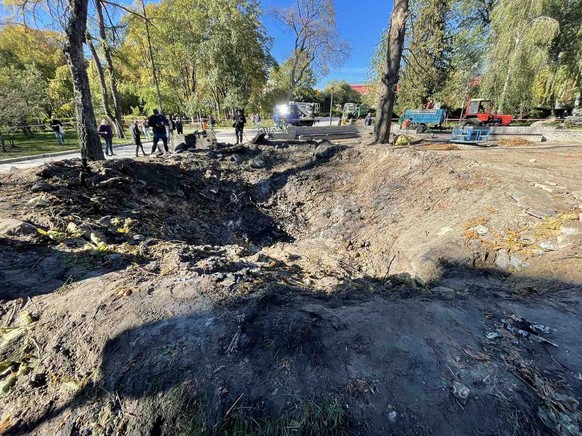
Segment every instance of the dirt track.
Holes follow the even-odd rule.
[[[582,348],[580,341],[582,206],[582,146],[542,145],[428,152],[424,147],[392,149],[348,143],[340,144],[264,145],[241,154],[242,165],[228,157],[216,160],[201,153],[174,156],[164,161],[122,160],[95,165],[80,186],[78,161],[66,161],[26,172],[15,172],[0,178],[0,275],[2,306],[1,382],[7,393],[2,398],[2,419],[9,433],[66,434],[323,434],[579,434],[582,420],[576,401],[582,400]],[[36,231],[7,218],[23,220],[42,230]]]

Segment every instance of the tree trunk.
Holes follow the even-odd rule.
[[[120,137],[118,131],[119,127],[115,120],[114,116],[109,108],[109,96],[107,90],[105,75],[96,50],[92,41],[91,36],[87,33],[87,44],[89,48],[93,58],[97,71],[100,83],[101,97],[103,109],[106,116],[116,131],[118,137]]]
[[[144,0],[141,0],[142,7],[143,11],[143,16],[145,19],[146,36],[151,64],[152,68],[152,75],[157,95],[158,104],[160,112],[163,112],[162,101],[156,69],[151,41],[149,26],[149,22],[147,18],[145,4]]]
[[[117,78],[115,74],[110,45],[108,43],[106,37],[106,32],[101,1],[99,0],[95,1],[96,6],[98,23],[100,36],[104,52],[106,66],[110,80],[111,92],[115,114],[115,123],[117,136],[120,138],[126,138],[123,129],[123,122],[121,112],[121,104],[117,84]]]
[[[395,89],[399,79],[399,74],[401,58],[404,45],[406,22],[408,15],[408,0],[395,0],[390,24],[389,35],[386,57],[386,62],[383,67],[380,89],[380,97],[377,110],[377,121],[375,130],[373,143],[388,143],[390,134],[391,121],[396,93]]]
[[[74,97],[78,134],[82,158],[90,160],[105,160],[100,139],[97,130],[95,116],[91,100],[91,96],[83,48],[86,31],[88,4],[88,0],[69,0],[70,14],[65,31],[67,36],[64,52],[71,74],[74,92]]]

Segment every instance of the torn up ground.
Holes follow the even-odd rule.
[[[582,386],[581,301],[582,182],[579,169],[582,148],[551,145],[469,150],[369,147],[348,140],[343,143],[268,144],[236,150],[237,154],[188,152],[161,159],[116,160],[92,164],[86,174],[75,159],[24,171],[14,171],[0,178],[0,378],[1,430],[8,434],[106,435],[245,434],[360,435],[413,434],[580,435]]]

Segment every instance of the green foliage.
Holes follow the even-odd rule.
[[[558,34],[559,24],[557,20],[544,14],[548,5],[548,0],[533,0],[525,2],[518,0],[501,0],[492,13],[492,27],[491,40],[495,43],[490,45],[488,59],[489,65],[483,84],[483,89],[486,95],[496,97],[498,111],[523,111],[531,107],[534,100],[534,89],[533,84],[537,75],[542,72],[548,61],[548,51],[554,38]]]
[[[441,94],[449,78],[453,44],[450,26],[451,12],[451,0],[420,0],[414,5],[412,33],[407,50],[404,55],[405,63],[399,84],[398,107],[403,110],[408,107],[417,108],[432,99],[442,100]]]
[[[69,114],[72,107],[72,86],[69,78],[70,74],[65,62],[61,47],[62,42],[59,34],[55,32],[35,30],[17,25],[4,25],[0,31],[0,97],[2,101],[0,105],[0,123],[6,125],[23,124],[46,117],[55,112],[64,115]]]
[[[344,103],[354,103],[359,104],[362,102],[362,98],[361,94],[354,90],[349,83],[343,80],[335,80],[329,82],[321,93],[320,100],[323,112],[328,114],[331,102],[331,95],[333,92],[333,100],[334,108],[338,107],[343,108]]]
[[[38,119],[43,119],[50,102],[47,95],[47,82],[42,73],[33,64],[22,69],[18,69],[14,66],[5,67],[0,69],[0,126],[10,126],[32,124],[39,123]]]
[[[274,63],[269,54],[270,41],[259,19],[261,11],[257,0],[165,0],[157,4],[147,5],[147,14],[152,23],[151,30],[153,48],[165,111],[194,115],[200,112],[219,112],[228,108],[243,107],[250,101],[258,101],[267,78],[268,67]],[[158,106],[147,48],[144,20],[135,16],[127,16],[125,38],[118,51],[117,57],[122,78],[122,92],[135,93],[142,100],[144,113]]]

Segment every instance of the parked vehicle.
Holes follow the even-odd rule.
[[[486,99],[473,99],[469,101],[461,118],[461,126],[469,125],[484,126],[508,126],[514,117],[511,115],[493,113],[494,103],[492,100]]]
[[[311,126],[317,121],[316,117],[320,114],[320,103],[304,102],[292,102],[292,101],[285,104],[277,105],[274,109],[274,122],[276,126],[282,125]]]
[[[404,119],[407,119],[411,121],[411,128],[415,129],[417,133],[423,133],[430,127],[438,128],[440,129],[446,118],[446,109],[423,109],[413,110],[407,109],[404,114]]]

